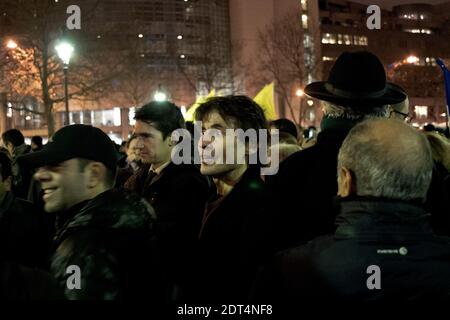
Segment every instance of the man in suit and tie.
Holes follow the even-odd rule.
[[[194,164],[175,164],[171,158],[171,153],[177,142],[172,140],[171,136],[174,130],[185,128],[185,122],[179,108],[169,101],[161,102],[152,101],[136,111],[135,118],[136,122],[133,135],[137,138],[136,148],[144,164],[125,184],[125,188],[141,194],[154,208],[157,216],[156,237],[160,249],[162,260],[167,266],[167,270],[175,285],[174,299],[183,299],[183,289],[190,274],[192,266],[192,256],[198,237],[207,201],[210,196],[211,189],[206,178]]]

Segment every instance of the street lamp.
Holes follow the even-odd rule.
[[[163,102],[167,100],[167,96],[161,89],[161,84],[160,86],[159,84],[158,89],[154,95],[154,100],[158,102]]]
[[[13,40],[9,40],[6,45],[6,47],[10,49],[14,49],[18,47],[18,44]]]
[[[299,99],[299,121],[301,124],[303,116],[303,111],[302,109],[304,92],[303,89],[300,88],[296,90],[295,94]]]
[[[62,61],[63,62],[64,78],[65,103],[65,125],[69,125],[69,108],[68,85],[68,68],[71,56],[74,50],[74,48],[70,43],[63,41],[59,43],[58,43],[55,48],[59,57]]]
[[[407,63],[412,64],[417,63],[419,60],[419,58],[413,55],[412,55],[408,57],[407,56],[406,61]]]

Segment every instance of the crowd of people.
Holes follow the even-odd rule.
[[[363,51],[343,54],[336,60],[326,81],[313,82],[304,89],[306,94],[321,101],[324,114],[319,131],[312,127],[303,131],[287,118],[268,122],[262,108],[246,96],[211,97],[197,108],[194,119],[202,124],[201,140],[191,142],[202,163],[175,163],[172,156],[180,140],[173,139],[172,132],[186,128],[193,134],[193,124],[185,122],[179,107],[170,102],[151,102],[136,110],[134,130],[128,140],[117,147],[104,132],[92,126],[78,124],[61,127],[44,146],[40,137],[33,137],[31,146],[27,145],[21,132],[13,128],[1,134],[4,148],[0,153],[0,299],[143,300],[150,304],[213,303],[284,303],[322,298],[368,301],[373,300],[450,299],[450,140],[438,131],[424,132],[409,125],[408,97],[402,88],[387,82],[383,65],[373,53]],[[265,141],[259,140],[256,148],[244,139],[226,134],[226,129],[259,130],[278,129],[278,141],[269,148],[269,153],[278,152],[277,174],[261,176],[262,163],[251,163],[249,159]],[[368,286],[371,266],[378,267],[380,285]],[[212,129],[220,133],[211,138],[205,133]],[[214,155],[220,154],[228,161],[217,161]],[[244,161],[237,161],[239,153],[244,154]]]

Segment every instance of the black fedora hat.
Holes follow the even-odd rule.
[[[361,108],[400,103],[405,100],[407,96],[402,89],[397,86],[387,82],[384,68],[380,60],[373,54],[367,51],[359,51],[357,52],[345,52],[340,55],[331,69],[329,76],[327,81],[315,82],[306,86],[304,92],[309,96],[343,106],[355,108]]]

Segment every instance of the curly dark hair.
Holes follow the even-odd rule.
[[[236,129],[239,128],[243,130],[253,129],[257,130],[262,129],[268,129],[268,124],[262,108],[255,102],[247,96],[231,96],[217,97],[209,98],[206,102],[202,103],[197,109],[195,113],[195,119],[198,121],[203,121],[210,113],[214,111],[218,112],[223,119],[228,123],[233,123]]]

